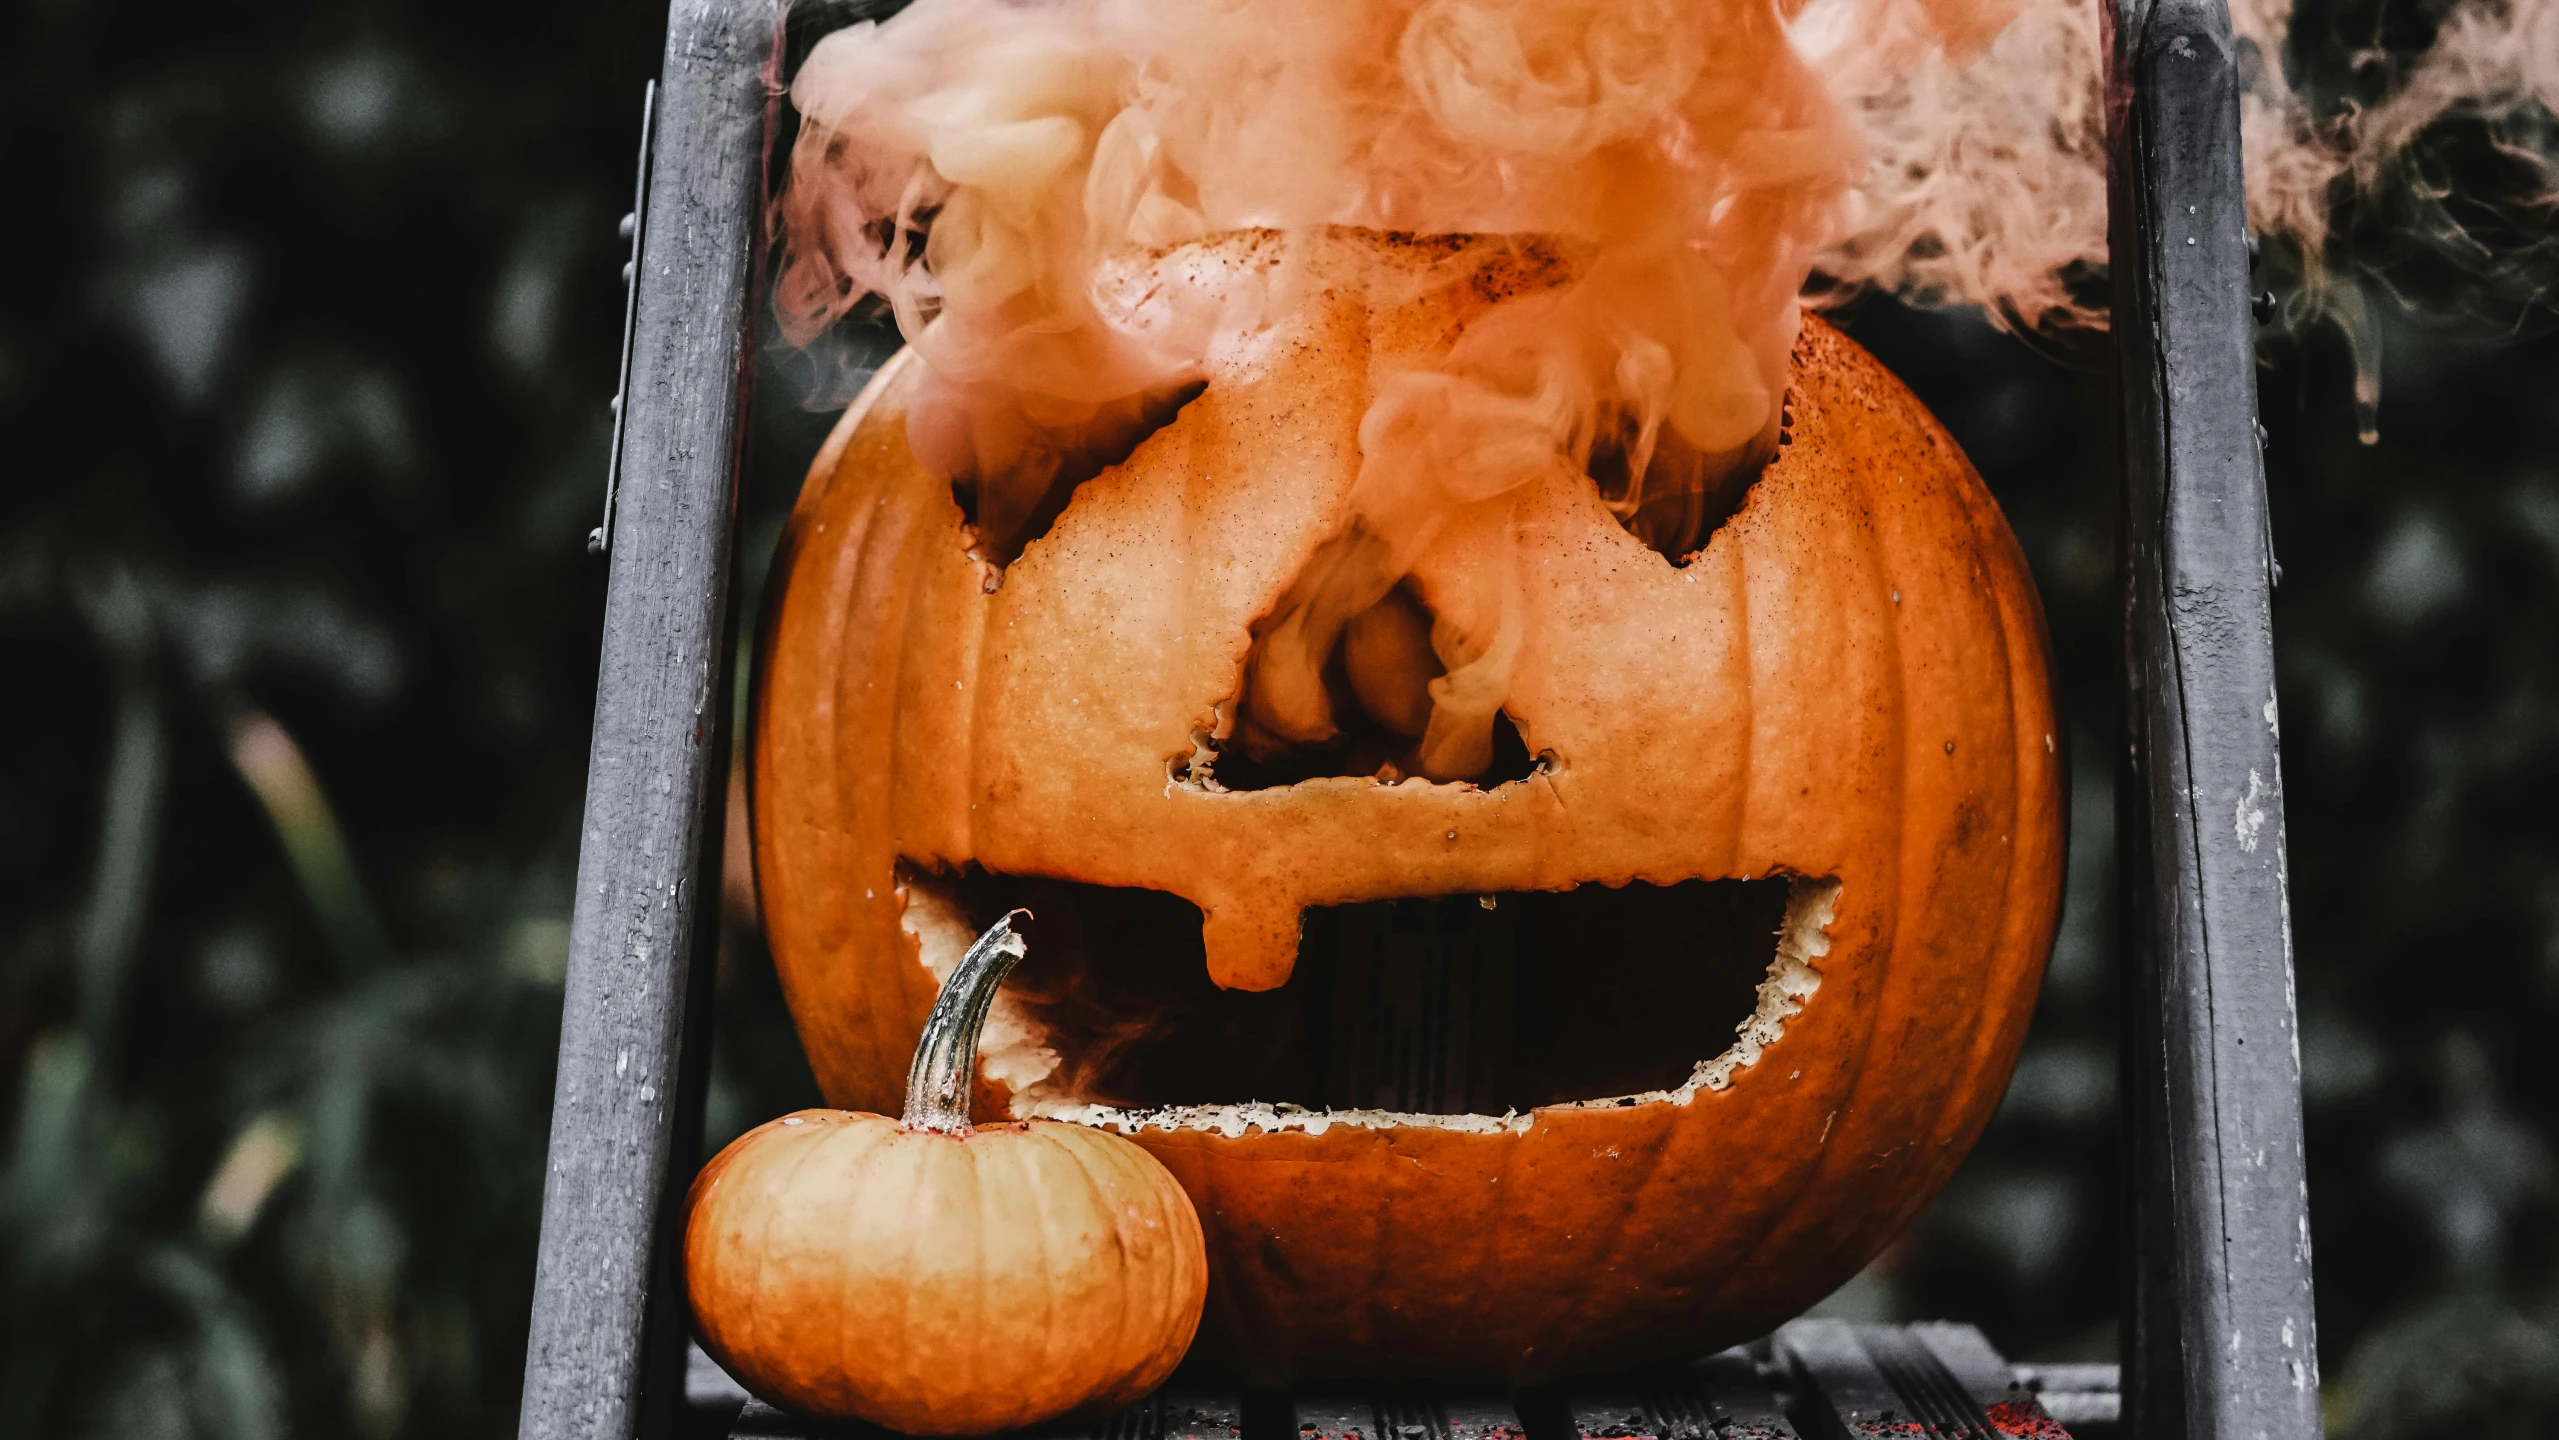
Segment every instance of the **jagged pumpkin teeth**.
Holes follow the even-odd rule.
[[[937,981],[978,925],[1017,903],[1041,916],[1041,947],[1000,996],[979,1061],[983,1106],[1113,1128],[1155,1153],[1199,1204],[1213,1282],[1201,1344],[1256,1380],[1371,1374],[1530,1381],[1748,1339],[1843,1282],[1888,1242],[1948,1176],[2003,1091],[2049,946],[2060,891],[2061,795],[2042,621],[2014,541],[1969,464],[1909,393],[1839,334],[1808,318],[1791,360],[1789,444],[1726,491],[1654,487],[1666,462],[1701,474],[1732,459],[1659,453],[1626,516],[1623,461],[1547,469],[1386,545],[1355,491],[1375,477],[1361,436],[1383,386],[1522,302],[1581,282],[1564,246],[1334,231],[1209,235],[1150,260],[1166,287],[1260,286],[1319,297],[1207,347],[1200,393],[1072,494],[987,593],[950,477],[919,464],[907,440],[919,366],[893,361],[846,418],[810,476],[779,561],[755,708],[755,835],[766,926],[800,1033],[830,1102],[890,1106]],[[1667,554],[1634,532],[1645,513],[1693,539]]]

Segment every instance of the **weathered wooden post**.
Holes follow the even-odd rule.
[[[699,1015],[709,975],[704,899],[717,893],[734,514],[750,376],[772,52],[780,20],[777,0],[674,0],[644,160],[613,492],[597,542],[609,555],[610,573],[520,1432],[528,1440],[618,1440],[666,1431],[681,1402],[683,1318],[672,1266],[680,1189],[698,1163],[706,1032]]]
[[[2126,725],[2118,806],[2127,957],[2125,1092],[2135,1194],[2124,1315],[2126,1419],[2142,1440],[2310,1440],[2320,1429],[2271,623],[2272,560],[2259,436],[2235,42],[2225,0],[2113,0],[2110,33],[2111,264],[2122,411]]]

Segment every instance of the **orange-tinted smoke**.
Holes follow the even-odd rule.
[[[2287,317],[2336,321],[2355,344],[2367,440],[2378,391],[2378,333],[2364,259],[2331,239],[2332,218],[2367,208],[2391,215],[2399,242],[2439,254],[2502,292],[2538,299],[2559,267],[2559,0],[2455,0],[2422,49],[2393,52],[2375,35],[2294,34],[2294,0],[2230,0],[2242,76],[2242,135],[2251,229],[2269,238],[2293,284]],[[2020,0],[1977,51],[1933,41],[1944,29],[1877,0],[1811,0],[1793,27],[1808,62],[1825,77],[1867,141],[1867,167],[1847,205],[1842,230],[1816,264],[1837,295],[1875,287],[1934,303],[1982,306],[1998,324],[2045,331],[2104,325],[2102,277],[2106,258],[2106,169],[2099,0]],[[2472,125],[2516,176],[2509,194],[2462,197],[2433,170],[2433,141],[2445,121]],[[2456,200],[2488,201],[2526,240],[2470,234],[2451,206]],[[2336,71],[2395,77],[2378,96],[2317,94],[2313,76]]]
[[[1793,48],[1773,0],[922,0],[896,17],[828,36],[793,87],[806,124],[784,213],[791,250],[780,301],[795,337],[811,333],[869,294],[885,298],[928,370],[910,430],[919,457],[961,482],[994,551],[1185,390],[1213,316],[1143,330],[1096,298],[1114,261],[1219,230],[1334,224],[1413,232],[1550,236],[1588,255],[1572,286],[1478,321],[1439,364],[1381,385],[1366,423],[1350,530],[1265,627],[1248,670],[1242,732],[1248,749],[1326,745],[1342,730],[1343,686],[1325,673],[1356,621],[1383,723],[1415,733],[1409,764],[1436,779],[1481,772],[1518,637],[1506,574],[1485,576],[1483,602],[1433,617],[1422,645],[1389,599],[1416,556],[1462,513],[1475,526],[1526,481],[1609,454],[1624,474],[1612,497],[1635,530],[1672,555],[1696,544],[1704,494],[1771,444],[1802,283],[1861,159],[1857,136]]]
[[[1208,333],[1238,317],[1153,307],[1145,321],[1110,301],[1109,277],[1151,249],[1238,227],[1360,226],[1428,233],[1549,236],[1586,257],[1570,287],[1497,306],[1435,364],[1381,384],[1365,421],[1351,521],[1257,632],[1231,739],[1257,757],[1336,745],[1352,723],[1408,741],[1390,769],[1450,780],[1482,773],[1518,638],[1504,544],[1509,496],[1541,474],[1609,472],[1605,493],[1630,530],[1675,559],[1697,544],[1718,490],[1767,453],[1806,278],[1818,267],[1834,295],[1874,286],[2044,329],[2104,322],[2088,279],[2103,271],[2106,197],[2098,0],[920,0],[894,18],[827,36],[794,81],[804,125],[782,207],[788,254],[778,298],[789,336],[805,339],[869,296],[884,300],[925,365],[909,428],[918,457],[955,480],[988,556],[1001,561],[1053,516],[1074,484],[1114,460],[1194,389]],[[2260,57],[2243,109],[2252,224],[2293,240],[2309,304],[2352,319],[2360,302],[2352,284],[2322,286],[2325,225],[2339,188],[2373,187],[2424,127],[2450,112],[2497,117],[2559,109],[2559,0],[2461,0],[2429,55],[2387,103],[2318,118],[2281,65],[2291,0],[2235,0],[2234,23]],[[1419,554],[1461,530],[1475,563],[1470,594],[1435,597],[1427,615],[1400,584]]]

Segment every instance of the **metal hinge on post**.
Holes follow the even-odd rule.
[[[644,242],[654,144],[657,81],[646,83],[633,206],[619,223],[619,234],[630,246],[621,272],[625,287],[625,307],[616,391],[610,403],[613,417],[606,487],[601,523],[591,530],[586,542],[589,555],[604,555],[611,544],[616,499],[624,460],[628,402],[637,311],[637,269]]]

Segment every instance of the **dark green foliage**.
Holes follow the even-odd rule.
[[[498,1434],[512,1428],[601,586],[581,543],[598,495],[619,301],[612,255],[640,81],[655,65],[655,18],[613,7],[38,4],[0,21],[9,286],[0,300],[0,648],[10,678],[0,748],[0,1398],[0,1435]]]

